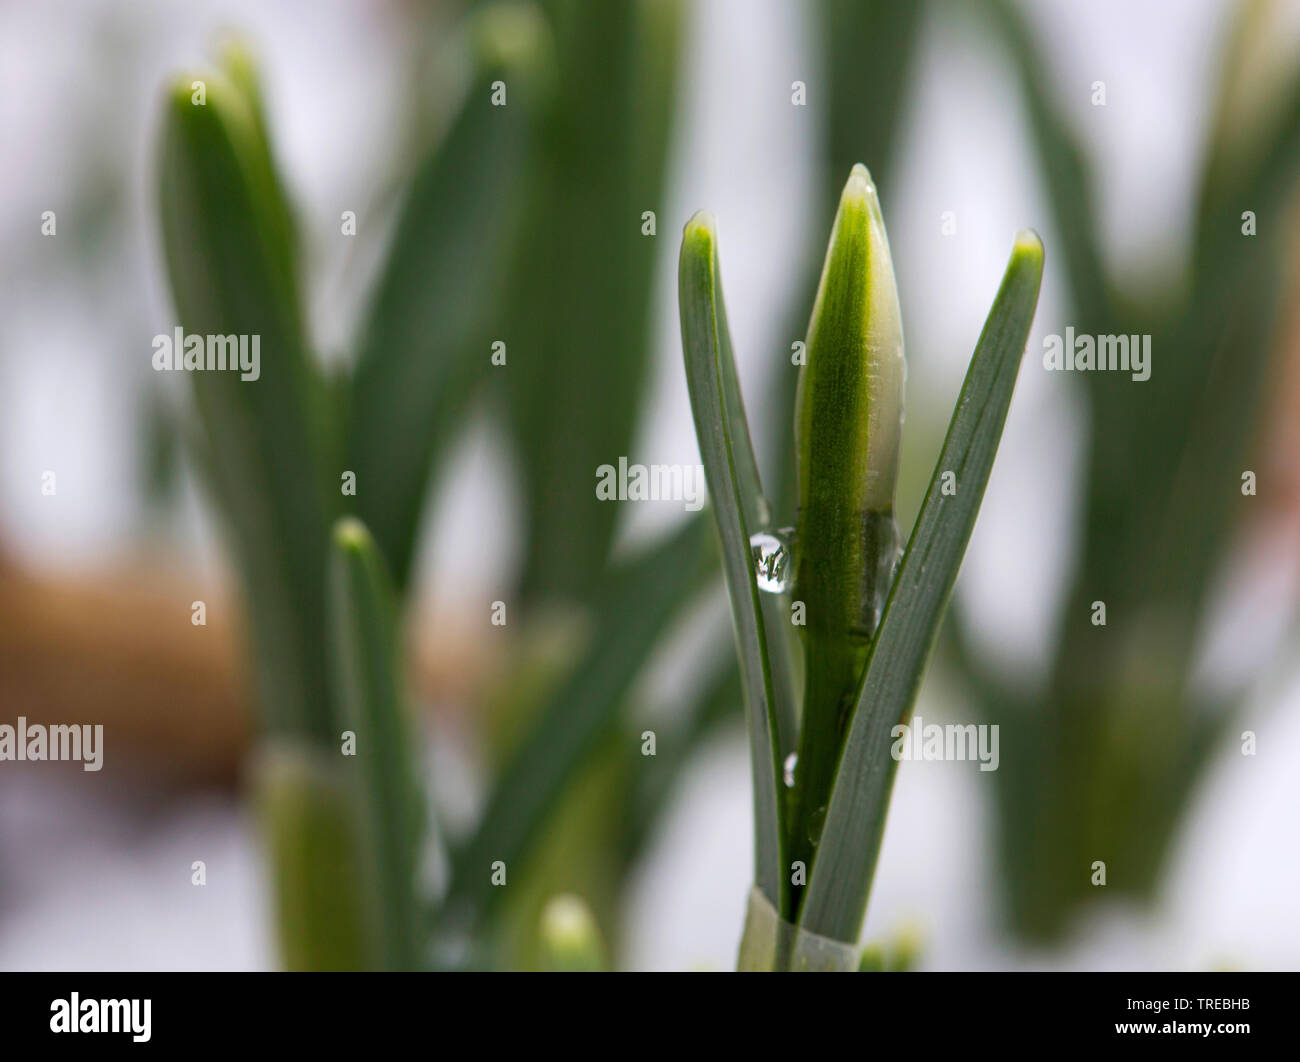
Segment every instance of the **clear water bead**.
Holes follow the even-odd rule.
[[[797,753],[792,752],[785,758],[783,766],[783,773],[784,783],[787,788],[792,788],[795,783],[795,772],[797,764]]]
[[[788,528],[774,533],[760,532],[750,537],[750,545],[758,588],[766,593],[780,594],[790,591],[793,576],[791,559],[790,538]]]

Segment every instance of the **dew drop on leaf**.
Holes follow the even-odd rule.
[[[759,532],[751,536],[750,543],[757,585],[760,590],[768,593],[779,594],[789,592],[792,582],[792,569],[789,529],[784,529],[776,532]]]

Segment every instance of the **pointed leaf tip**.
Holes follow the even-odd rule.
[[[845,187],[846,194],[851,189],[856,193],[876,194],[876,188],[869,170],[863,163],[855,163],[851,169],[850,175]]]
[[[1041,262],[1044,256],[1044,251],[1041,239],[1034,229],[1022,229],[1016,235],[1013,250],[1013,256],[1017,258],[1030,258]]]
[[[333,540],[337,548],[351,552],[360,552],[369,547],[371,540],[369,533],[362,521],[354,516],[345,516],[336,521],[333,530]]]
[[[698,210],[689,220],[683,228],[683,249],[690,248],[697,251],[706,250],[711,250],[716,240],[716,217],[712,212],[704,210]]]

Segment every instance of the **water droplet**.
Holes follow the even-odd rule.
[[[819,842],[826,816],[827,810],[826,806],[822,806],[813,812],[808,821],[808,839],[815,847]]]
[[[783,767],[784,784],[788,787],[793,787],[795,783],[795,771],[797,764],[797,753],[792,752],[786,757]]]
[[[791,536],[790,529],[782,529],[773,533],[759,532],[750,537],[750,545],[758,588],[766,593],[780,594],[790,591],[792,580],[792,569],[790,544]]]

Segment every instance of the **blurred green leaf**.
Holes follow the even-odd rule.
[[[619,714],[620,718],[576,764],[557,797],[531,834],[521,861],[510,864],[510,887],[491,910],[490,943],[482,955],[495,968],[530,971],[548,968],[542,916],[547,903],[560,893],[580,893],[602,936],[603,951],[616,956],[622,927],[621,904],[627,879],[620,861],[619,832],[633,779],[654,759],[641,756],[641,738],[629,733],[625,724],[637,708],[630,698]]]
[[[1257,436],[1261,402],[1274,353],[1274,330],[1292,278],[1288,267],[1294,229],[1283,220],[1300,181],[1300,74],[1287,68],[1277,80],[1274,119],[1256,131],[1256,151],[1237,159],[1234,168],[1204,186],[1194,249],[1192,286],[1185,311],[1162,345],[1178,350],[1177,362],[1166,358],[1153,394],[1137,419],[1151,436],[1149,447],[1176,447],[1165,466],[1167,494],[1149,500],[1152,519],[1137,530],[1148,537],[1150,565],[1143,588],[1173,601],[1175,608],[1190,618],[1199,615],[1226,539],[1243,503],[1239,480]],[[1255,214],[1257,236],[1244,235],[1243,211]]]
[[[608,574],[593,608],[593,641],[566,681],[559,685],[538,716],[532,731],[499,774],[477,832],[453,854],[452,893],[445,906],[471,922],[491,908],[501,891],[490,884],[491,864],[499,860],[513,868],[526,857],[529,847],[575,774],[618,722],[618,711],[659,636],[706,576],[712,562],[703,520],[693,519],[669,539]]]
[[[1250,208],[1265,217],[1269,211],[1260,199],[1237,200],[1242,190],[1261,191],[1255,186],[1262,172],[1270,169],[1288,185],[1290,165],[1282,164],[1278,148],[1296,140],[1296,95],[1300,82],[1295,69],[1296,47],[1278,42],[1288,40],[1287,5],[1277,0],[1238,0],[1223,13],[1224,28],[1213,114],[1201,179],[1199,216],[1202,236],[1208,234],[1209,208],[1232,201],[1233,213]],[[1235,225],[1222,235],[1239,236]]]
[[[628,869],[642,850],[676,786],[683,776],[691,755],[726,721],[738,717],[744,696],[734,652],[729,635],[726,645],[719,645],[717,656],[724,664],[693,692],[674,726],[657,728],[656,755],[645,762],[632,778],[632,791],[626,809],[626,821],[621,832],[623,868]]]
[[[679,0],[608,0],[599,4],[549,3],[558,59],[557,92],[545,120],[520,243],[503,318],[510,355],[506,378],[511,428],[523,487],[525,551],[520,590],[524,600],[585,600],[598,585],[612,544],[618,509],[595,498],[593,478],[598,467],[629,455],[645,394],[658,237],[643,235],[643,214],[652,210],[663,225],[663,183],[675,101],[683,6]]]
[[[328,736],[333,732],[332,699],[325,676],[324,578],[327,525],[337,492],[328,489],[320,455],[328,450],[318,375],[307,353],[285,204],[253,106],[234,83],[218,72],[180,80],[168,96],[163,125],[160,173],[163,242],[178,319],[187,334],[260,337],[260,376],[247,382],[229,370],[188,374],[207,445],[208,467],[227,520],[249,600],[266,723],[271,729]],[[206,103],[192,103],[193,81],[205,82]]]
[[[925,501],[903,558],[870,653],[799,917],[799,925],[809,933],[854,943],[860,931],[883,831],[896,763],[891,754],[892,728],[908,717],[979,509],[998,445],[1037,302],[1043,264],[1042,245],[1033,233],[1021,233],[975,351]],[[957,494],[943,494],[943,478],[948,471],[956,474]]]
[[[138,445],[142,452],[140,475],[141,492],[149,508],[165,512],[175,504],[178,486],[178,451],[181,435],[174,416],[156,389],[151,389],[146,398],[138,426]]]
[[[383,969],[409,970],[424,967],[428,951],[426,910],[417,888],[417,872],[426,823],[425,801],[415,768],[419,746],[412,731],[404,691],[399,629],[392,589],[380,556],[364,525],[354,518],[343,518],[335,524],[331,570],[331,600],[336,672],[345,726],[355,733],[355,758],[345,761],[358,771],[358,806],[365,824],[364,846],[367,893]]]
[[[253,135],[248,139],[246,161],[267,193],[262,204],[266,211],[263,220],[272,233],[271,241],[284,259],[284,266],[291,278],[296,276],[298,257],[298,241],[297,228],[271,147],[272,141],[260,79],[251,49],[238,38],[226,42],[219,52],[219,64],[224,74],[243,97],[253,126]]]
[[[1115,889],[1149,900],[1181,814],[1216,738],[1225,731],[1232,706],[1220,703],[1218,719],[1196,700],[1187,679],[1203,628],[1205,606],[1244,506],[1239,477],[1256,439],[1278,308],[1285,295],[1287,226],[1279,222],[1300,170],[1300,78],[1287,61],[1262,69],[1250,47],[1276,31],[1267,18],[1274,5],[1246,2],[1231,14],[1236,26],[1225,42],[1216,111],[1202,170],[1189,267],[1160,290],[1111,289],[1110,307],[1090,310],[1086,289],[1075,298],[1077,331],[1151,336],[1151,378],[1138,383],[1121,373],[1079,374],[1072,387],[1086,398],[1086,471],[1075,567],[1046,691],[1031,702],[994,673],[968,683],[986,716],[1012,717],[1016,725],[1004,727],[1003,769],[997,773],[1002,867],[1012,923],[1020,933],[1045,941],[1058,936],[1097,894],[1073,869],[1097,851],[1108,851]],[[1073,278],[1083,248],[1098,241],[1096,220],[1077,191],[1086,169],[1077,143],[1061,155],[1061,139],[1074,140],[1051,104],[1052,87],[1026,20],[1009,0],[997,0],[992,9],[1022,71],[1021,86]],[[1088,604],[1105,600],[1114,634],[1098,640]],[[1096,250],[1083,254],[1085,272],[1102,269]],[[1255,213],[1257,236],[1243,232],[1244,210]],[[1102,276],[1084,288],[1106,287]]]
[[[335,971],[371,969],[378,958],[366,917],[370,907],[358,862],[363,831],[353,802],[353,791],[336,755],[316,748],[273,742],[263,746],[253,772],[256,804],[263,826],[273,878],[273,898],[282,964],[290,971]]]
[[[542,912],[540,933],[543,949],[543,968],[556,972],[601,972],[608,968],[602,939],[596,922],[589,907],[581,897],[574,894],[564,894],[551,899]]]
[[[492,341],[513,337],[492,331],[489,311],[498,304],[508,253],[516,236],[529,142],[545,86],[548,58],[544,26],[531,4],[489,5],[471,17],[462,32],[476,64],[468,89],[446,136],[422,163],[398,216],[390,252],[359,339],[359,354],[350,395],[347,459],[357,478],[356,509],[371,530],[401,587],[409,580],[420,516],[429,492],[429,475],[463,420],[476,389],[491,371],[514,372],[514,362],[495,370],[490,362]],[[496,84],[503,85],[505,105],[493,105]]]
[[[1009,55],[1027,113],[1041,177],[1044,182],[1056,230],[1061,242],[1066,276],[1069,281],[1080,330],[1108,334],[1114,316],[1109,285],[1098,241],[1099,228],[1086,156],[1067,120],[1059,113],[1048,65],[1017,0],[985,0],[986,10]]]
[[[892,933],[886,940],[873,942],[863,948],[859,959],[858,972],[888,972],[892,973],[909,972],[916,968],[922,948],[922,938],[919,928],[911,924],[905,924]]]
[[[823,162],[826,185],[824,203],[837,203],[844,174],[865,159],[881,185],[892,159],[901,122],[902,102],[914,65],[916,47],[927,8],[926,0],[899,3],[895,0],[818,0],[816,6],[821,62],[831,81],[824,103],[827,109]],[[817,229],[818,233],[829,229],[830,217]]]

